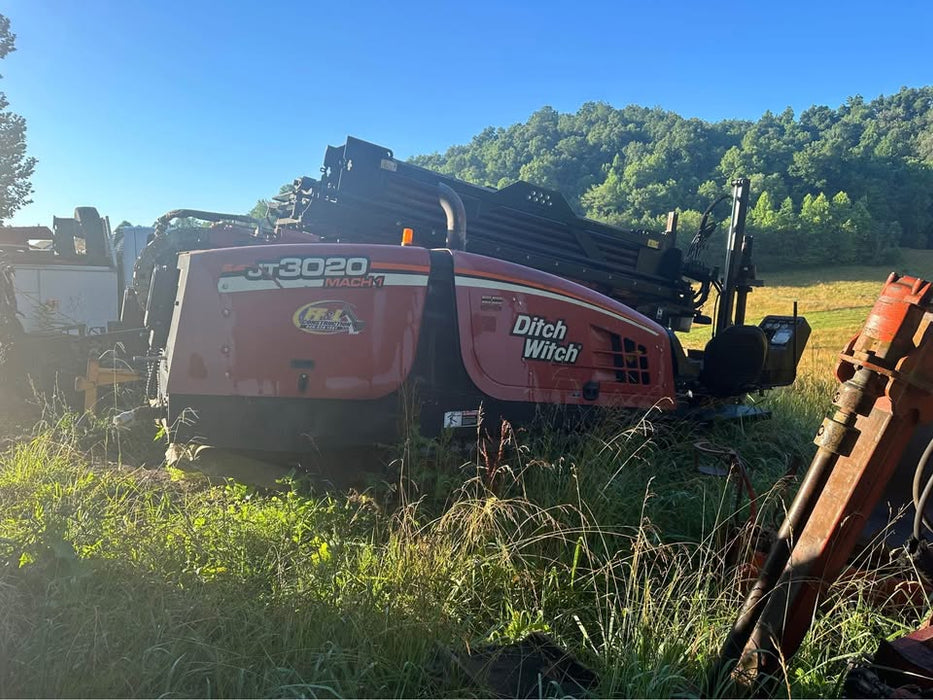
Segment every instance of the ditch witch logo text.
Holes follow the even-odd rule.
[[[510,335],[524,337],[523,359],[546,361],[569,364],[575,364],[582,348],[582,343],[563,342],[567,333],[567,327],[562,320],[550,321],[543,317],[519,314],[516,319]]]

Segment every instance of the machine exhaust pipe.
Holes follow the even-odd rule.
[[[461,198],[451,187],[444,183],[438,183],[438,194],[440,205],[444,209],[447,219],[447,229],[446,248],[453,250],[464,250],[466,243],[466,219],[465,208]]]

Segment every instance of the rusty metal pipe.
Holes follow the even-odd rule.
[[[823,485],[813,490],[810,483],[799,497],[802,511],[810,511],[800,526],[789,528],[794,543],[788,557],[781,551],[774,554],[746,604],[724,650],[716,681],[721,679],[727,663],[738,658],[739,680],[754,680],[761,690],[782,672],[784,663],[797,651],[808,629],[822,593],[838,576],[852,552],[864,523],[883,493],[914,430],[933,421],[933,285],[918,278],[890,276],[861,333],[850,342],[842,354],[835,374],[842,383],[833,401],[838,411],[824,422],[816,440],[819,450],[813,462],[825,478]],[[778,580],[774,581],[774,563],[787,561]],[[741,653],[736,649],[743,638],[746,642]],[[807,474],[816,486],[821,479]]]
[[[812,513],[814,507],[838,458],[837,454],[820,449],[813,460],[787,513],[754,586],[747,596],[739,615],[723,646],[711,680],[721,679],[727,671],[731,670],[739,660],[763,609],[763,600],[773,589],[780,577],[790,557],[794,534],[800,532]]]
[[[757,580],[749,594],[720,654],[720,661],[715,670],[715,677],[719,678],[726,668],[739,661],[763,610],[763,599],[774,589],[790,558],[794,537],[800,533],[808,521],[829,477],[839,458],[842,446],[831,441],[825,446],[819,448],[787,513]],[[817,440],[824,439],[830,433],[845,435],[855,423],[859,410],[871,405],[880,394],[882,385],[871,371],[863,369],[858,371],[847,381],[833,399],[839,408],[831,420],[827,420],[818,432]]]

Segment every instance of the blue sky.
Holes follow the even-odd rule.
[[[326,144],[341,144],[349,134],[392,148],[398,157],[437,151],[466,141],[487,126],[509,126],[545,105],[570,113],[587,101],[658,106],[702,119],[756,118],[764,112],[826,104],[835,107],[857,93],[867,98],[933,83],[929,41],[933,2],[676,2],[495,2],[281,1],[6,0],[2,9],[17,36],[17,51],[0,63],[0,88],[28,124],[28,151],[39,160],[33,179],[35,202],[17,213],[10,224],[50,224],[52,215],[68,216],[76,205],[95,205],[112,220],[148,224],[166,210],[185,207],[242,213],[298,175],[317,174]]]

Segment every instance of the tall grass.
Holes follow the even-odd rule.
[[[784,412],[780,403],[799,400],[788,393],[775,401],[775,421],[718,427],[711,434],[669,421],[610,422],[585,437],[520,433],[518,449],[511,453],[491,491],[477,465],[439,449],[432,464],[461,484],[448,493],[416,491],[411,481],[395,485],[415,496],[405,503],[364,493],[323,493],[289,483],[277,492],[263,492],[232,482],[220,486],[178,471],[133,469],[105,459],[115,449],[114,436],[66,421],[48,425],[7,451],[0,463],[0,659],[0,695],[9,696],[253,696],[299,697],[484,695],[489,690],[473,686],[450,662],[450,655],[486,642],[516,640],[533,631],[547,632],[600,674],[596,695],[660,697],[697,694],[739,606],[745,582],[733,556],[748,506],[735,513],[731,482],[697,473],[691,441],[701,439],[737,447],[760,491],[775,483],[795,457],[805,458],[794,409]],[[918,618],[916,609],[888,618],[841,586],[833,614],[818,622],[790,677],[792,694],[831,694],[848,657],[871,651],[877,637],[905,628]],[[764,500],[764,520],[777,521],[788,492],[771,491]],[[96,433],[98,458],[88,460],[88,442]],[[725,684],[719,691],[730,696],[741,690]]]

